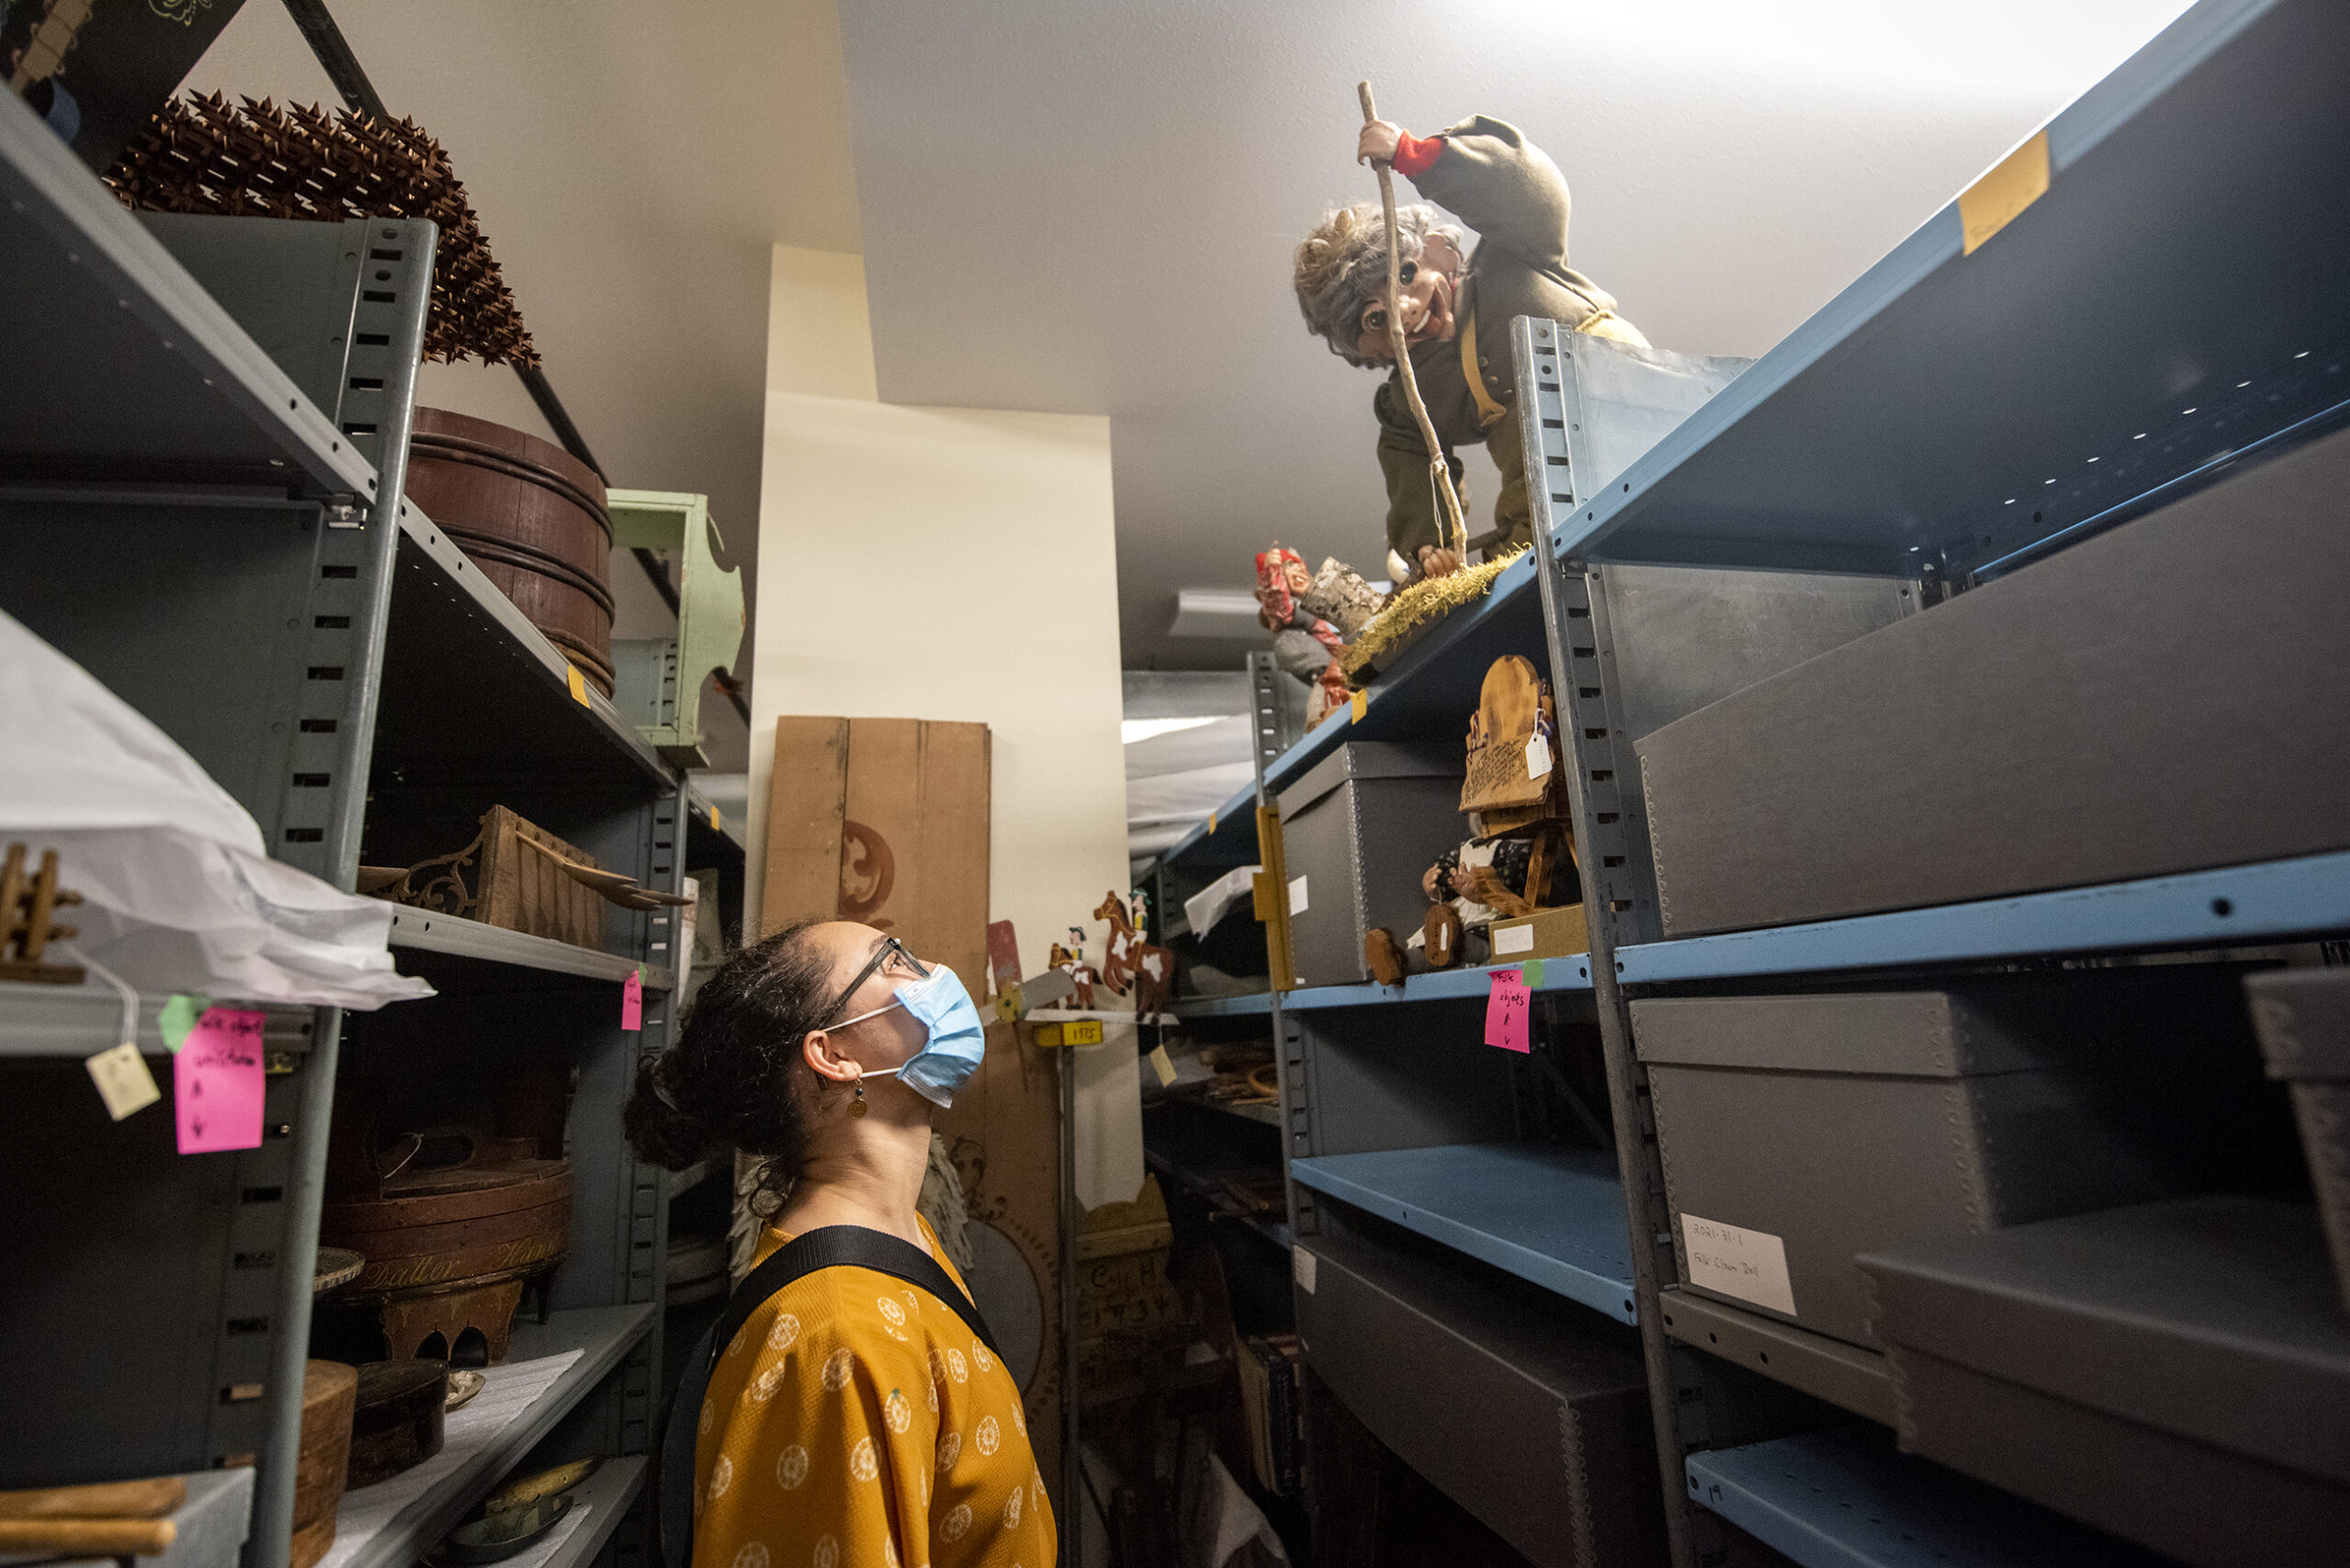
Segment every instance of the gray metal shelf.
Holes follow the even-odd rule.
[[[1664,1332],[1675,1340],[1743,1366],[1882,1425],[1893,1426],[1897,1414],[1891,1373],[1883,1355],[1673,1287],[1660,1291],[1660,1316]]]
[[[122,1002],[112,989],[94,980],[77,988],[0,981],[0,1057],[82,1058],[121,1043]],[[271,1052],[308,1052],[317,1033],[315,1009],[269,1009],[263,1039]],[[158,1030],[158,1018],[169,997],[149,995],[139,998],[136,1040],[143,1055],[161,1058],[171,1055]]]
[[[1639,984],[1984,960],[2021,956],[2172,947],[2223,947],[2350,928],[2350,853],[2335,853],[2119,883],[1737,933],[1619,946],[1614,962],[1624,984]]]
[[[319,493],[366,497],[375,476],[373,465],[304,391],[13,93],[0,106],[0,291],[10,302],[10,373],[0,388],[0,471],[17,478],[178,479],[314,487]]]
[[[395,949],[618,983],[641,971],[646,991],[666,991],[674,984],[674,971],[610,953],[594,951],[570,944],[430,911],[396,907],[389,941]]]
[[[1429,1148],[1291,1159],[1291,1179],[1628,1324],[1637,1321],[1622,1193],[1614,1157],[1539,1146],[1497,1144]]]
[[[0,385],[0,539],[11,554],[0,604],[160,726],[252,814],[279,858],[348,888],[364,835],[412,811],[470,821],[493,801],[546,818],[605,864],[672,892],[682,875],[678,785],[626,717],[595,693],[575,699],[561,656],[413,506],[375,508],[375,490],[401,495],[436,233],[429,223],[356,219],[343,224],[129,215],[11,95],[0,95],[0,281],[12,305],[10,373]],[[0,1471],[25,1485],[205,1469],[252,1455],[249,1562],[285,1561],[330,1107],[349,1021],[332,1008],[276,1020],[291,1070],[270,1075],[265,1121],[283,1131],[253,1150],[185,1159],[173,1155],[168,1110],[106,1124],[73,1058],[116,1042],[120,1011],[112,992],[0,986],[0,1055],[19,1058],[6,1169],[21,1221],[4,1371],[25,1408],[46,1413],[0,1434]],[[377,1070],[448,1056],[440,1039],[399,1035],[453,1021],[500,1031],[490,1053],[551,1049],[576,1070],[572,1255],[554,1278],[557,1324],[594,1351],[509,1438],[526,1445],[567,1409],[565,1435],[606,1454],[641,1453],[651,1439],[666,1216],[656,1173],[628,1157],[615,1114],[641,1054],[664,1048],[673,1023],[666,967],[648,967],[642,1030],[632,1033],[574,982],[613,983],[674,945],[675,913],[610,914],[604,955],[434,918],[402,919],[402,958],[465,993],[366,1016],[354,1045]],[[513,1331],[518,1358],[552,1347],[526,1322]],[[140,1041],[162,1057],[151,997],[141,1002]]]
[[[1895,1450],[1889,1436],[1873,1429],[1832,1430],[1690,1454],[1685,1466],[1688,1496],[1807,1568],[2157,1568],[2168,1562],[1978,1482]]]
[[[632,1455],[612,1460],[600,1466],[595,1474],[575,1490],[576,1506],[585,1506],[593,1510],[586,1521],[550,1555],[542,1568],[574,1568],[595,1562],[647,1484],[650,1466],[646,1457]]]
[[[577,1350],[583,1353],[546,1391],[513,1415],[508,1423],[377,1530],[340,1568],[407,1568],[449,1532],[567,1414],[620,1367],[629,1351],[654,1330],[659,1314],[648,1304],[556,1312],[545,1326],[520,1319],[512,1328],[509,1361],[533,1361]],[[353,1499],[364,1494],[346,1494],[345,1512]]]

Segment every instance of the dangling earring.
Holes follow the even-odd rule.
[[[855,1098],[847,1112],[851,1118],[860,1118],[867,1114],[868,1107],[862,1086],[862,1073],[854,1082]]]

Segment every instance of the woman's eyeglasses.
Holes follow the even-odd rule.
[[[865,982],[878,972],[887,972],[901,978],[920,979],[928,977],[929,969],[917,960],[898,938],[887,937],[868,962],[839,997],[825,1015],[828,1022],[840,1014]]]

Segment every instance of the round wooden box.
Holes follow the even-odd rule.
[[[614,688],[610,636],[615,604],[609,586],[609,558],[613,541],[605,486],[595,472],[560,448],[524,431],[453,412],[420,407],[415,411],[406,488],[408,496],[581,671],[585,678],[609,696]]]

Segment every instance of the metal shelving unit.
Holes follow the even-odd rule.
[[[2350,65],[2350,13],[2310,0],[2205,0],[2046,127],[2050,189],[1971,255],[1955,201],[1772,352],[1628,464],[1596,451],[1580,412],[1576,340],[1540,321],[1513,326],[1537,549],[1385,671],[1363,707],[1260,763],[1260,802],[1347,742],[1457,739],[1492,658],[1516,652],[1547,668],[1559,699],[1593,952],[1544,964],[1532,1068],[1478,1043],[1483,971],[1176,1003],[1186,1024],[1267,1018],[1278,1042],[1297,1243],[1403,1264],[1402,1238],[1471,1262],[1453,1287],[1465,1303],[1496,1292],[1479,1264],[1639,1325],[1676,1568],[1721,1560],[1740,1528],[1811,1568],[1863,1563],[2143,1561],[2144,1552],[1993,1487],[1891,1451],[1895,1383],[1885,1356],[1683,1287],[1645,1074],[1633,1047],[1628,1003],[1650,995],[1788,993],[2029,969],[2043,974],[2117,963],[2225,961],[2350,930],[2350,854],[2327,854],[1722,935],[1663,939],[1635,741],[1687,713],[2226,477],[2244,463],[2350,422],[2350,207],[2333,200],[2350,140],[2337,84]],[[1629,1244],[1611,1302],[1579,1294],[1522,1232],[1568,1213],[1519,1174],[1484,1193],[1459,1157],[1493,1145],[1609,1148]],[[1606,1129],[1528,1128],[1528,1081],[1579,1058],[1605,1069]],[[1162,857],[1161,877],[1206,874],[1212,836],[1196,833]],[[1513,1540],[1512,1502],[1454,1495]],[[1877,1424],[1863,1436],[1821,1434],[1842,1411]]]
[[[13,95],[0,93],[0,283],[11,302],[9,375],[0,380],[0,537],[11,557],[0,604],[162,727],[253,815],[278,857],[347,889],[361,860],[444,852],[490,803],[508,804],[649,886],[675,891],[682,876],[682,787],[627,714],[593,691],[576,698],[563,657],[420,511],[399,497],[436,235],[429,223],[132,217]],[[568,1139],[576,1179],[569,1256],[552,1278],[550,1322],[517,1321],[510,1360],[585,1350],[553,1387],[368,1544],[366,1562],[407,1563],[524,1457],[623,1456],[599,1477],[608,1512],[566,1546],[572,1558],[642,1559],[629,1504],[641,1488],[659,1372],[665,1220],[659,1171],[633,1164],[616,1116],[639,1057],[668,1043],[674,912],[610,913],[601,952],[405,910],[393,938],[396,963],[432,980],[441,997],[349,1017],[335,1009],[272,1010],[264,1144],[239,1154],[178,1157],[168,1108],[106,1122],[78,1059],[116,1042],[121,1003],[105,988],[0,987],[12,1270],[0,1299],[17,1415],[0,1446],[0,1480],[19,1486],[253,1465],[246,1563],[271,1568],[285,1561],[329,1119],[338,1074],[382,1077],[416,1102],[472,1093],[500,1063],[544,1059],[566,1068],[573,1085]],[[618,982],[643,970],[643,1029],[621,1028]],[[140,999],[140,1040],[162,1058],[153,996]]]

